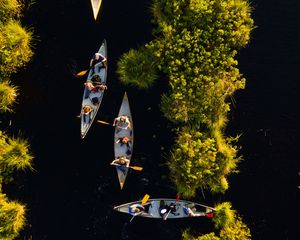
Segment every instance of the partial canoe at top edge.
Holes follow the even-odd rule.
[[[96,20],[101,6],[102,0],[91,0],[91,2],[93,13],[94,19]]]

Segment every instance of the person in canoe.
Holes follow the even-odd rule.
[[[111,162],[111,165],[115,165],[120,166],[129,167],[130,161],[129,159],[128,159],[124,156],[120,157],[119,157]]]
[[[173,203],[169,204],[171,205],[164,204],[162,205],[161,206],[159,209],[160,216],[163,217],[167,214],[168,214],[168,212],[172,213],[174,215],[178,215],[178,213],[176,213],[177,209],[176,210],[176,205]]]
[[[125,129],[125,130],[129,128],[131,128],[131,126],[130,121],[128,117],[124,115],[120,116],[114,119],[113,126],[116,126],[118,130],[119,131],[123,129]]]
[[[117,139],[115,143],[120,143],[121,146],[125,145],[127,146],[127,150],[126,154],[129,155],[131,154],[131,149],[130,151],[131,145],[131,139],[129,137],[125,136],[126,137],[121,137]]]
[[[84,84],[87,90],[95,92],[100,90],[100,91],[104,92],[103,91],[107,90],[107,88],[106,84],[102,82],[100,77],[98,76],[100,75],[94,75],[92,78],[92,79],[86,81]]]
[[[129,214],[134,215],[132,216],[142,215],[140,214],[148,215],[152,215],[148,213],[149,209],[149,208],[151,204],[150,202],[147,203],[143,205],[139,204],[134,204],[130,206],[129,207]]]
[[[196,211],[196,209],[194,208],[191,209],[190,207],[183,207],[183,212],[190,217],[195,217],[202,216],[211,217],[209,218],[213,217],[213,213],[211,212],[207,213],[203,212],[195,213]]]
[[[103,63],[98,67],[101,68],[106,68],[107,59],[101,54],[97,52],[97,54],[96,52],[90,62],[90,67],[92,67],[92,74],[95,74],[95,65],[99,63]]]
[[[90,118],[91,113],[93,110],[93,109],[90,105],[87,105],[83,106],[81,113],[82,116],[83,114],[83,119],[85,123],[86,121],[86,117],[89,116],[89,123],[91,120],[91,116]]]

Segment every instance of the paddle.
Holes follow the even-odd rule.
[[[96,121],[103,124],[114,126],[113,125],[113,124],[103,121],[99,120]]]
[[[88,71],[94,67],[95,66],[90,66],[87,70],[83,70],[77,73],[76,76],[80,77],[85,75]]]
[[[143,167],[137,166],[128,166],[128,168],[131,168],[138,171],[142,171],[143,169]],[[113,163],[110,165],[121,166],[120,164],[119,164]],[[126,167],[125,165],[124,167]]]
[[[163,220],[166,220],[168,217],[170,213],[173,208],[173,207],[176,207],[175,206],[175,205],[172,207],[170,209],[167,213],[167,214],[163,216]],[[175,204],[180,200],[179,199],[180,197],[178,193],[176,197]]]
[[[141,205],[143,205],[147,202],[150,197],[150,196],[151,195],[145,194],[141,202]],[[133,220],[136,215],[132,215],[134,216],[130,219],[130,222]]]

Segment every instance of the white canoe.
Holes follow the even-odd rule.
[[[93,13],[94,19],[96,20],[101,6],[102,0],[91,0],[91,2]]]
[[[128,117],[131,125],[131,128],[118,130],[115,127],[114,140],[114,154],[116,160],[119,157],[125,156],[127,159],[131,160],[133,149],[133,124],[132,117],[130,109],[129,101],[128,100],[127,93],[125,92],[120,109],[118,115],[118,117],[124,115]],[[121,189],[123,188],[129,168],[124,166],[116,166],[116,168]],[[117,140],[123,137],[128,137],[131,141],[129,147],[125,144],[121,145],[121,143],[116,143]]]
[[[95,91],[97,92],[90,91],[85,88],[84,90],[82,104],[82,108],[86,105],[87,105],[91,106],[93,110],[90,114],[91,115],[85,115],[81,114],[81,138],[83,139],[86,135],[91,126],[100,107],[101,103],[104,93],[104,91]],[[89,71],[88,76],[86,81],[92,80],[93,76],[98,75],[103,83],[106,83],[107,73],[107,62],[106,64],[106,68],[101,68],[99,67],[103,64],[98,62],[95,66],[95,71],[94,75],[91,68]],[[107,47],[106,40],[103,40],[103,41],[98,51],[100,54],[107,58]],[[97,101],[95,101],[95,98],[97,98]]]
[[[142,213],[136,216],[144,217],[149,218],[158,218],[162,219],[164,217],[160,214],[160,210],[166,206],[166,205],[175,204],[174,210],[167,215],[167,219],[185,218],[190,217],[194,217],[207,216],[212,217],[212,215],[215,210],[214,208],[204,205],[188,201],[182,200],[176,201],[175,199],[160,198],[156,199],[150,199],[143,205],[145,209]],[[133,215],[132,213],[132,209],[137,206],[141,205],[141,201],[135,201],[137,202],[132,202],[117,206],[114,207],[114,210],[125,213]],[[189,214],[188,209],[192,209],[194,214],[193,216]]]

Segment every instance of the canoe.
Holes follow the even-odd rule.
[[[133,125],[129,102],[128,99],[127,94],[125,91],[118,115],[118,117],[124,115],[128,117],[131,125],[131,128],[118,130],[116,126],[115,128],[114,139],[114,155],[116,160],[119,157],[125,156],[128,160],[131,160],[133,149]],[[119,181],[120,187],[122,190],[124,185],[128,171],[129,168],[125,166],[116,166],[117,173]],[[123,137],[128,137],[131,141],[129,147],[125,144],[121,145],[121,143],[116,143],[117,140]]]
[[[214,212],[217,211],[213,208],[205,205],[184,200],[180,200],[163,198],[158,198],[156,199],[150,199],[143,205],[145,209],[141,213],[135,216],[150,218],[161,219],[166,216],[168,217],[164,219],[175,219],[182,218],[206,216],[207,217],[212,217]],[[132,215],[135,215],[133,209],[137,206],[141,205],[142,201],[135,201],[137,202],[132,202],[117,206],[114,207],[114,210]],[[170,212],[166,212],[167,215],[162,216],[160,213],[161,209],[166,207],[171,205],[169,204],[175,204],[174,210]],[[193,210],[193,215],[189,214],[189,209]]]
[[[102,0],[91,0],[91,2],[93,13],[94,19],[96,20],[101,6]]]
[[[104,93],[104,91],[89,91],[88,89],[84,88],[84,90],[82,102],[82,108],[87,105],[91,107],[92,111],[89,115],[85,115],[81,114],[81,138],[83,139],[86,135],[90,128],[100,107],[101,103]],[[89,71],[88,76],[86,82],[90,81],[95,75],[98,75],[103,83],[106,83],[107,75],[107,65],[106,63],[106,68],[100,68],[96,66],[101,66],[102,63],[97,63],[95,66],[95,71],[94,75],[91,68]],[[106,40],[103,40],[103,41],[98,51],[100,54],[107,58],[107,47]]]

